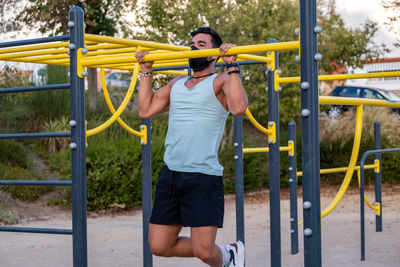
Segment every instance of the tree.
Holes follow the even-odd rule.
[[[86,33],[113,36],[119,31],[125,31],[127,23],[122,16],[128,11],[132,10],[138,0],[27,0],[25,6],[17,13],[13,22],[17,24],[21,24],[31,28],[37,28],[39,32],[52,35],[61,34],[68,34],[69,30],[67,25],[68,21],[69,9],[73,6],[80,6],[84,11],[85,15]],[[88,68],[88,75],[89,99],[89,108],[92,110],[96,109],[97,87],[97,70],[94,68]],[[5,0],[16,5],[17,0]]]
[[[398,35],[400,36],[400,31],[398,27],[398,23],[400,22],[400,0],[382,0],[382,4],[385,9],[396,12],[396,15],[390,16],[388,18],[389,22],[385,23],[389,28],[389,30],[394,32]],[[400,39],[397,39],[395,44],[393,45],[396,47],[400,47]]]
[[[298,0],[219,0],[215,1],[201,0],[147,0],[144,14],[137,14],[141,19],[141,25],[146,29],[145,36],[154,41],[166,42],[183,45],[190,42],[190,31],[202,26],[210,26],[218,31],[225,42],[231,42],[242,45],[265,43],[269,38],[274,38],[281,42],[297,40],[293,30],[299,26]],[[380,56],[385,50],[383,46],[376,45],[373,40],[377,29],[376,24],[368,21],[362,27],[353,29],[346,27],[342,19],[335,11],[335,1],[318,1],[318,23],[324,31],[318,37],[318,51],[323,55],[323,59],[319,66],[319,73],[331,73],[336,66],[360,67],[366,59]],[[265,125],[267,121],[267,106],[268,98],[265,90],[267,86],[266,78],[264,73],[266,69],[265,65],[245,67],[243,72],[244,82],[248,92],[250,108],[257,118]],[[280,98],[281,118],[284,124],[299,117],[299,90],[297,84],[288,84],[283,87]],[[298,51],[280,52],[279,62],[283,76],[299,76],[300,71],[299,66],[294,59]]]

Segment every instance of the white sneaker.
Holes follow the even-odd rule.
[[[226,246],[226,248],[230,254],[230,259],[228,263],[223,266],[224,267],[244,267],[245,249],[244,245],[241,241],[237,241],[236,243],[229,245]]]

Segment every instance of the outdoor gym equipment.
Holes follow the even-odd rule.
[[[9,93],[63,89],[71,89],[71,131],[63,133],[37,133],[1,134],[0,139],[47,138],[66,137],[70,138],[72,176],[70,181],[21,181],[11,180],[1,181],[0,185],[64,185],[72,186],[72,229],[53,229],[10,227],[0,227],[0,231],[64,234],[72,235],[73,243],[73,266],[87,266],[86,195],[85,173],[86,137],[103,130],[116,120],[124,126],[120,116],[131,98],[139,69],[134,53],[139,50],[150,50],[153,54],[146,55],[144,61],[154,61],[154,71],[173,71],[187,68],[187,58],[194,57],[221,56],[218,49],[192,51],[187,47],[150,42],[84,34],[83,10],[77,6],[70,10],[69,35],[3,43],[0,44],[0,60],[43,64],[70,65],[70,84],[0,89],[0,93]],[[291,81],[300,82],[301,91],[302,147],[303,200],[305,205],[303,210],[304,226],[304,266],[321,266],[321,222],[319,172],[318,117],[319,103],[355,104],[362,113],[362,105],[372,103],[354,99],[324,98],[318,96],[318,80],[317,63],[322,57],[317,52],[316,36],[320,32],[316,23],[316,0],[300,0],[300,41],[278,43],[275,39],[266,44],[239,46],[230,49],[226,55],[238,54],[239,65],[258,64],[267,64],[268,80],[268,128],[260,127],[268,135],[270,176],[270,218],[271,266],[277,267],[281,266],[280,202],[279,117],[279,98],[280,84]],[[84,79],[87,75],[86,67],[105,68],[133,71],[132,83],[122,104],[117,110],[109,103],[109,108],[113,114],[104,124],[86,132],[84,105]],[[142,149],[142,194],[143,216],[143,265],[147,267],[152,266],[152,256],[147,242],[148,226],[152,202],[151,167],[151,132],[150,119],[142,120],[141,131],[136,131],[125,124],[124,128],[141,137]],[[234,145],[237,233],[237,239],[244,242],[244,214],[243,210],[244,198],[243,177],[242,116],[234,116]],[[278,51],[297,50],[301,53],[301,77],[290,78],[280,78],[281,72],[278,67]],[[289,158],[290,163],[296,162],[295,139],[292,131],[290,138],[294,145],[281,150],[295,151]],[[290,190],[296,190],[296,169],[291,169],[290,174]],[[354,172],[355,162],[352,155],[345,180]],[[373,102],[373,105],[400,106],[386,102]],[[268,53],[266,57],[246,54],[258,52]],[[347,79],[351,76],[339,76],[330,79]],[[383,75],[400,76],[399,71]],[[353,155],[358,153],[358,148],[353,147]],[[342,191],[335,199],[341,198]],[[292,122],[289,127],[296,127]]]

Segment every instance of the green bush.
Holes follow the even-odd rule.
[[[26,153],[22,147],[21,145],[20,145],[16,142],[12,140],[1,140],[0,143],[0,162],[3,164],[8,164],[14,166],[19,166],[22,168],[26,168],[28,167],[27,162],[27,157]]]
[[[87,158],[86,162],[87,170],[87,188],[88,210],[93,210],[108,209],[116,205],[120,205],[125,208],[131,208],[141,203],[141,179],[139,171],[141,166],[140,159],[141,155],[140,150],[140,144],[135,143],[129,138],[118,140],[109,140],[87,150]]]
[[[1,186],[0,190],[10,193],[12,197],[25,201],[35,201],[45,194],[55,189],[53,187],[45,186]],[[18,166],[12,166],[8,165],[0,164],[0,180],[43,180],[41,175],[31,170],[25,169]]]
[[[88,145],[86,163],[87,175],[87,182],[88,210],[98,210],[114,208],[121,208],[128,209],[140,205],[142,196],[141,191],[141,171],[142,167],[141,158],[141,150],[140,139],[127,133],[121,126],[115,125],[105,132],[89,138]],[[153,121],[152,134],[152,160],[153,188],[163,164],[164,142],[166,127],[165,117],[161,116]],[[139,125],[138,119],[129,119],[125,120],[128,125]],[[134,128],[140,128],[131,126]]]

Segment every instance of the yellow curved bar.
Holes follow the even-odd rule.
[[[394,107],[400,107],[400,102],[392,102],[383,100],[371,99],[362,98],[340,97],[324,96],[320,96],[319,99],[319,103],[321,104],[346,105],[356,105],[354,106],[363,105],[377,106]]]
[[[349,185],[355,169],[357,158],[359,153],[359,149],[361,140],[362,127],[363,111],[363,105],[358,105],[356,112],[356,125],[355,134],[352,152],[349,164],[349,168],[346,173],[344,180],[337,194],[331,203],[322,211],[321,218],[323,218],[331,212],[338,204],[341,200],[347,189]]]
[[[359,150],[360,143],[361,141],[362,123],[363,105],[358,105],[356,113],[356,123],[355,136],[353,146],[352,153],[347,171],[345,177],[339,190],[336,196],[326,208],[322,211],[321,215],[321,219],[327,215],[336,207],[343,197],[349,185],[354,172]],[[297,224],[300,225],[303,223],[303,219]]]
[[[365,194],[364,195],[364,199],[368,206],[377,213],[378,217],[380,214],[380,205],[376,205],[374,206],[370,203]],[[358,183],[360,188],[360,181],[361,171],[359,168],[357,171]]]
[[[270,134],[270,131],[257,122],[255,118],[253,116],[248,108],[247,108],[245,113],[246,115],[255,127],[262,132],[266,134]]]
[[[104,130],[110,126],[122,113],[125,109],[131,98],[135,88],[137,80],[139,69],[139,65],[140,64],[136,63],[132,77],[131,83],[127,93],[123,101],[117,111],[105,122],[101,125],[93,129],[87,131],[87,136],[91,136],[96,134]]]
[[[338,167],[336,168],[322,169],[320,170],[320,174],[326,174],[342,172],[346,172],[349,168],[350,167]],[[365,164],[364,169],[376,169],[376,164],[372,164],[370,165],[366,165]],[[300,170],[298,173],[297,171],[297,176],[302,176],[302,172]],[[359,170],[360,168],[360,166],[355,166],[355,170]]]
[[[101,81],[102,87],[106,102],[109,108],[113,115],[115,113],[115,109],[112,103],[108,92],[107,87],[105,80],[105,73],[103,67],[100,71]],[[125,123],[122,119],[118,117],[117,120],[117,121],[124,129],[133,134],[137,136],[142,136],[142,133],[139,132],[134,130]]]

